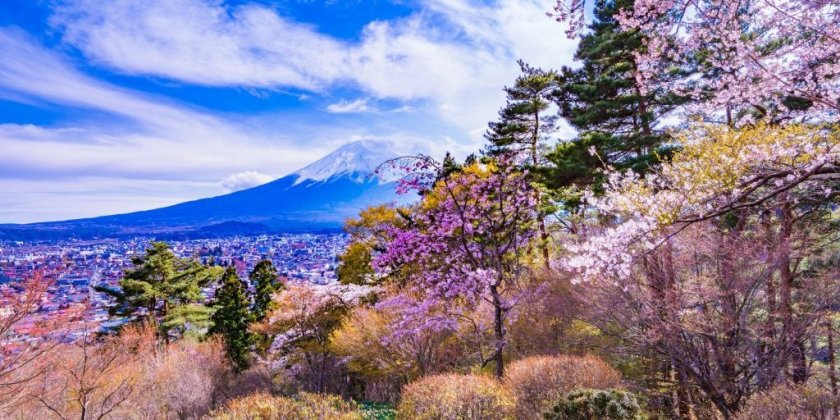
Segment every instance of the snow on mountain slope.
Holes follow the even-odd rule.
[[[343,145],[331,153],[315,162],[291,174],[298,176],[295,185],[308,181],[326,181],[332,178],[345,175],[349,176],[357,182],[364,182],[375,178],[385,183],[393,180],[376,178],[373,173],[377,167],[388,160],[399,156],[390,143],[384,141],[368,140],[358,140]]]

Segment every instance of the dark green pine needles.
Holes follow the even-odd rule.
[[[224,273],[220,287],[216,290],[213,306],[217,309],[212,316],[213,323],[208,332],[212,334],[217,334],[223,337],[227,354],[236,371],[242,371],[248,367],[248,357],[250,349],[254,341],[254,336],[249,330],[249,326],[255,320],[248,297],[246,284],[240,280],[234,268],[230,266]]]
[[[644,50],[643,36],[635,30],[622,31],[615,17],[620,11],[633,7],[633,0],[597,0],[594,11],[595,19],[590,26],[591,32],[582,38],[575,56],[583,64],[579,69],[563,68],[560,74],[559,89],[554,93],[560,115],[578,130],[578,136],[573,141],[561,142],[546,157],[552,164],[546,169],[545,182],[548,187],[557,190],[571,187],[578,190],[594,184],[597,191],[603,181],[600,171],[606,164],[618,169],[631,169],[638,173],[643,174],[674,151],[667,132],[661,127],[661,119],[685,100],[671,93],[660,90],[647,91],[637,82],[634,55]],[[664,68],[656,77],[662,78],[677,76]],[[576,200],[573,194],[565,200],[574,205]]]

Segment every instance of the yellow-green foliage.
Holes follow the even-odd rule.
[[[785,186],[785,176],[790,175],[791,181],[823,162],[835,160],[840,146],[840,131],[817,125],[793,124],[782,127],[759,124],[753,127],[734,129],[724,126],[698,125],[677,135],[677,142],[683,146],[668,163],[663,164],[660,169],[643,180],[629,179],[612,186],[612,191],[607,193],[614,209],[629,214],[644,214],[654,216],[660,224],[667,225],[686,215],[710,211],[715,198],[752,191],[766,178]]]
[[[506,369],[504,384],[507,389],[516,399],[516,418],[539,418],[540,414],[547,411],[568,392],[580,388],[603,389],[619,388],[622,384],[621,374],[598,357],[588,355],[583,357],[561,355],[563,356],[540,356],[523,359],[513,363]]]
[[[374,271],[371,264],[372,259],[371,252],[371,245],[361,242],[354,242],[349,244],[344,252],[339,255],[339,266],[337,271],[337,275],[342,284],[366,284],[372,282],[374,275]]]
[[[346,401],[335,395],[303,393],[296,398],[281,397],[264,394],[255,394],[242,398],[230,401],[225,408],[214,413],[208,418],[220,420],[280,420],[303,419],[336,420],[361,420],[363,417],[359,408],[356,404]]]
[[[402,398],[398,408],[397,418],[408,420],[494,420],[513,419],[514,399],[511,394],[504,389],[499,382],[489,376],[477,375],[446,374],[429,376],[408,385],[403,389]]]

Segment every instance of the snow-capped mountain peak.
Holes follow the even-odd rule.
[[[357,140],[343,145],[331,153],[307,166],[291,174],[297,176],[296,185],[308,180],[315,181],[325,181],[338,176],[349,176],[358,182],[363,182],[372,176],[375,169],[384,162],[399,156],[393,149],[393,145],[385,141],[369,140]]]

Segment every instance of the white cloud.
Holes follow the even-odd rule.
[[[275,179],[271,176],[254,171],[246,171],[230,175],[219,183],[226,190],[230,192],[242,190],[264,184]]]
[[[79,174],[96,175],[117,174],[121,176],[214,179],[242,170],[242,165],[269,173],[283,172],[306,163],[328,151],[322,144],[303,146],[292,139],[269,132],[254,130],[248,125],[233,122],[200,110],[161,98],[142,94],[95,80],[77,71],[58,56],[36,45],[32,40],[18,32],[0,29],[0,89],[0,94],[20,95],[37,101],[107,112],[111,117],[105,120],[80,121],[68,126],[39,126],[28,124],[0,124],[0,174],[26,173],[30,175],[43,174],[53,176]]]
[[[357,100],[349,101],[343,100],[336,103],[331,104],[327,106],[326,110],[331,113],[353,113],[366,112],[371,110],[366,99],[355,99]]]
[[[151,75],[200,84],[269,87],[293,87],[320,92],[336,85],[351,85],[376,98],[429,102],[428,110],[461,129],[463,134],[482,128],[504,102],[502,87],[512,81],[518,71],[515,61],[521,58],[535,65],[549,67],[571,64],[575,43],[565,38],[564,27],[544,15],[553,3],[547,0],[498,0],[489,5],[466,0],[424,0],[419,3],[420,10],[409,17],[387,21],[374,21],[365,26],[358,41],[351,42],[324,35],[309,26],[290,21],[268,6],[252,4],[229,6],[214,0],[117,0],[106,2],[91,0],[71,0],[53,17],[53,24],[63,31],[64,40],[98,63],[129,74]]]

